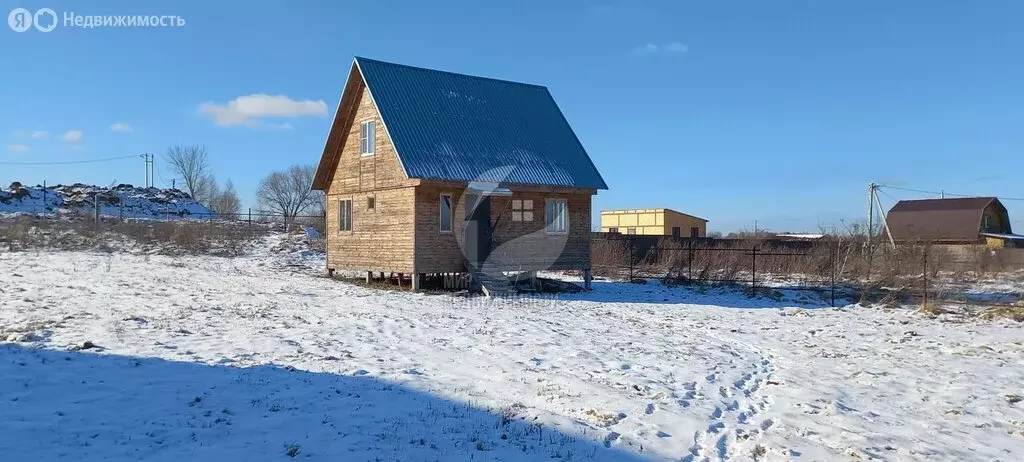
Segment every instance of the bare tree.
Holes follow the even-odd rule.
[[[284,171],[272,172],[260,182],[257,192],[257,201],[264,207],[275,213],[283,215],[286,223],[291,224],[297,215],[310,210],[318,206],[322,207],[322,195],[317,191],[310,190],[315,172],[315,167],[310,165],[295,165]]]
[[[200,202],[208,202],[212,177],[209,172],[208,156],[205,147],[197,145],[175,145],[170,147],[164,157],[173,172],[181,179],[186,192],[194,199]]]
[[[218,189],[217,193],[210,199],[210,208],[218,213],[229,215],[228,219],[241,211],[241,202],[230,179],[226,183],[223,189]]]

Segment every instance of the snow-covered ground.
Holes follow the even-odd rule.
[[[1024,402],[1011,402],[1024,393],[1024,329],[1013,321],[945,323],[904,310],[850,307],[836,309],[744,297],[738,292],[595,281],[595,291],[552,298],[505,300],[373,290],[322,277],[322,262],[316,254],[276,242],[254,256],[227,258],[37,251],[0,254],[0,336],[11,341],[0,344],[0,453],[5,460],[288,460],[289,456],[306,460],[852,460],[1020,460],[1024,451]]]
[[[55,213],[93,214],[96,206],[93,198],[98,195],[101,215],[130,218],[156,218],[174,216],[201,215],[210,213],[209,209],[191,198],[188,194],[176,189],[147,188],[124,185],[105,187],[80,184],[69,185],[22,187],[7,190],[0,190],[0,215],[26,213],[32,214]]]

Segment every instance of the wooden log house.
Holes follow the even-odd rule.
[[[413,67],[356,57],[352,66],[312,186],[326,193],[327,272],[342,270],[366,272],[367,279],[380,272],[409,275],[416,290],[428,276],[464,274],[490,294],[509,291],[507,273],[515,272],[535,276],[539,270],[582,270],[588,288],[590,280],[591,197],[608,187],[548,91],[541,86]]]

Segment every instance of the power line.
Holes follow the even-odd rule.
[[[128,155],[130,156],[125,156],[97,159],[69,161],[45,162],[0,162],[0,165],[33,166],[62,165],[106,162],[110,161],[128,159],[135,159],[139,157],[138,155]]]
[[[878,185],[879,188],[885,188],[897,190],[942,196],[969,197],[980,197],[977,195],[971,195],[957,194],[941,191],[940,192],[906,188],[884,185]],[[1024,198],[1004,197],[998,197],[999,200],[1018,201],[1024,201]]]

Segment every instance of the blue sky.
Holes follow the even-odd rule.
[[[66,161],[163,152],[173,143],[206,145],[218,180],[232,179],[248,204],[259,179],[271,170],[317,162],[353,56],[547,85],[611,188],[595,197],[594,208],[669,207],[710,219],[711,232],[759,227],[803,232],[864,218],[867,183],[874,181],[915,189],[1024,198],[1021,164],[1024,159],[1024,3],[1013,1],[718,1],[400,2],[2,1],[3,10],[48,8],[83,15],[176,15],[186,19],[184,28],[58,28],[47,33],[0,28],[0,138],[0,162]],[[0,182],[144,182],[143,161],[135,159],[108,163],[38,167],[0,165]],[[281,95],[248,112],[232,110],[228,102],[253,94]],[[1006,201],[1017,231],[1024,231],[1024,201]],[[926,195],[890,190],[882,202]],[[170,182],[170,171],[158,161],[157,185]],[[258,117],[263,113],[291,114],[295,117]]]

